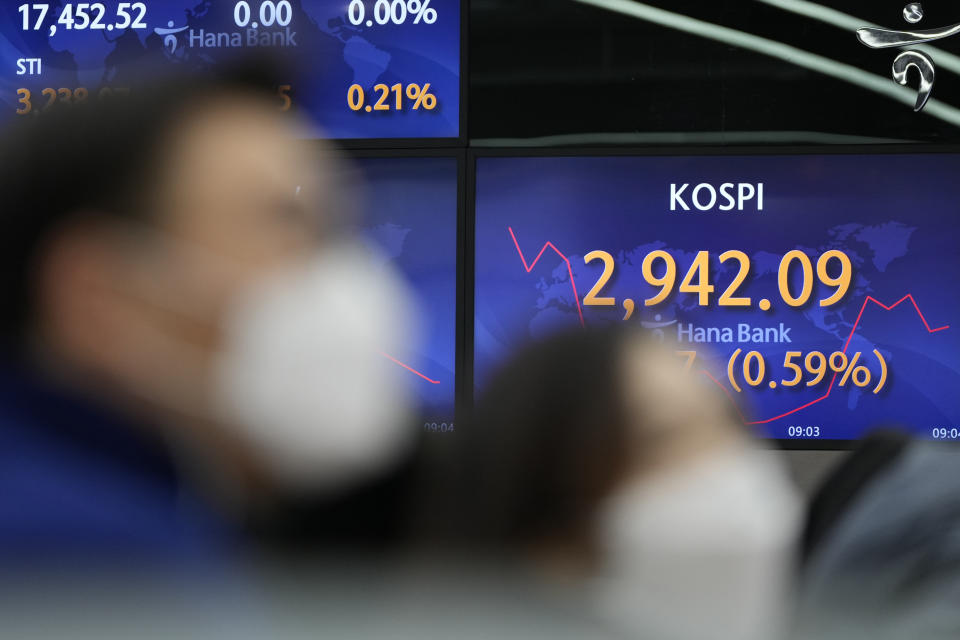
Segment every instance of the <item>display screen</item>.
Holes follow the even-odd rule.
[[[421,400],[424,429],[433,432],[450,432],[454,431],[456,327],[458,165],[456,158],[363,158],[355,161],[360,174],[364,205],[363,233],[406,277],[416,296],[420,314],[422,339],[420,347],[401,353],[384,354],[386,366],[402,367],[408,372]]]
[[[724,389],[743,421],[761,435],[779,439],[855,439],[876,426],[902,426],[931,439],[960,440],[960,338],[960,296],[955,289],[960,270],[955,228],[960,191],[960,155],[828,155],[701,157],[480,157],[476,165],[475,379],[479,385],[520,344],[560,328],[624,322],[640,324],[676,345],[677,354],[696,374]]]
[[[318,124],[317,135],[341,139],[454,138],[459,136],[461,0],[146,0],[142,2],[98,2],[5,2],[0,10],[0,90],[2,118],[34,117],[58,102],[98,100],[128,91],[150,74],[174,69],[202,73],[238,57],[265,53],[284,62],[284,77],[277,80],[277,108],[297,107]]]

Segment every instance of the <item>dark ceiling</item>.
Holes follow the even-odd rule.
[[[475,144],[516,143],[517,139],[546,138],[538,142],[562,143],[806,144],[898,141],[952,143],[960,141],[960,59],[940,54],[932,102],[922,113],[882,91],[897,88],[890,76],[897,49],[872,50],[859,43],[848,18],[900,30],[911,27],[903,18],[904,0],[837,0],[820,4],[790,0],[655,0],[635,4],[647,12],[651,7],[671,12],[660,16],[669,26],[570,0],[473,0],[470,13],[469,46],[469,135]],[[928,29],[960,22],[960,3],[937,0],[924,3],[925,17],[913,29]],[[931,44],[942,51],[960,55],[959,36]],[[777,55],[764,54],[750,48],[757,44],[776,49]],[[763,38],[744,45],[742,32]],[[628,0],[591,0],[623,6]],[[712,37],[689,33],[691,29],[706,29]],[[678,15],[696,19],[695,23],[684,22]],[[918,81],[911,71],[911,87]]]

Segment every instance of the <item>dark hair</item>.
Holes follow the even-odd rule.
[[[493,376],[477,403],[473,418],[449,438],[454,451],[444,451],[450,470],[439,479],[449,500],[432,516],[445,521],[438,526],[453,537],[445,542],[490,549],[518,549],[556,536],[579,536],[589,530],[594,510],[622,476],[627,459],[627,428],[620,371],[621,354],[627,333],[620,330],[579,330],[561,333],[525,348]]]
[[[129,96],[98,100],[92,96],[83,104],[59,106],[43,113],[20,116],[7,128],[0,144],[0,296],[5,310],[0,316],[0,349],[16,352],[33,312],[32,278],[43,244],[60,228],[82,213],[121,217],[141,217],[149,215],[147,206],[162,146],[179,119],[191,108],[201,107],[207,99],[240,94],[269,98],[273,92],[273,65],[263,61],[228,66],[220,74],[171,76],[151,84],[132,88]]]
[[[879,428],[872,431],[859,441],[855,449],[822,482],[811,499],[801,543],[801,563],[806,564],[825,543],[867,488],[893,466],[910,444],[911,436],[905,431],[894,428]]]

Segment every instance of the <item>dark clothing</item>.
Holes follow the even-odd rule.
[[[166,448],[128,420],[50,382],[26,368],[7,365],[0,368],[0,558],[27,560],[64,556],[84,558],[106,556],[115,558],[132,557],[210,556],[211,552],[225,550],[229,545],[228,528],[204,502],[183,483]]]
[[[874,481],[895,464],[899,457],[908,447],[911,441],[910,436],[905,432],[890,430],[877,430],[866,436],[843,462],[827,477],[811,500],[801,546],[802,561],[806,563],[854,504],[860,496]]]
[[[861,490],[814,551],[804,571],[798,626],[800,638],[855,640],[861,638],[960,638],[960,506],[960,450],[941,443],[915,442],[911,444]]]

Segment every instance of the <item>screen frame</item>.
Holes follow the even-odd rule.
[[[370,138],[325,138],[344,151],[360,151],[373,150],[380,151],[399,150],[404,151],[453,150],[466,148],[469,140],[467,129],[468,91],[468,70],[469,0],[460,0],[460,11],[459,92],[458,137]]]
[[[455,313],[454,412],[454,424],[462,423],[461,418],[468,416],[464,411],[464,398],[470,388],[464,386],[464,372],[467,371],[464,347],[468,338],[464,333],[468,320],[464,313],[466,306],[466,290],[464,283],[468,273],[472,276],[473,266],[465,262],[465,248],[467,212],[466,208],[467,176],[467,150],[463,148],[420,148],[398,149],[341,149],[340,153],[348,160],[359,159],[399,159],[446,158],[455,159],[457,166],[456,255],[455,294]],[[472,310],[472,294],[469,304]]]
[[[307,142],[320,140],[331,143],[340,150],[384,150],[399,149],[403,150],[456,149],[466,148],[469,142],[467,123],[469,75],[468,71],[469,5],[469,0],[459,0],[460,21],[459,26],[459,49],[458,90],[459,96],[458,135],[452,137],[365,138],[311,137],[302,138]],[[309,112],[295,108],[291,112],[304,117],[310,122],[323,127],[322,123],[316,122]]]
[[[457,380],[462,381],[461,412],[467,413],[472,410],[474,395],[475,266],[476,238],[476,203],[477,161],[487,158],[618,157],[677,157],[710,156],[716,157],[785,155],[790,156],[817,155],[941,155],[960,154],[960,145],[952,144],[935,145],[928,143],[885,144],[865,145],[746,146],[736,147],[701,146],[581,146],[473,147],[468,149],[466,162],[467,166],[464,251],[469,253],[469,273],[464,273],[465,300],[462,353],[465,370],[457,372]],[[762,438],[758,441],[769,448],[785,450],[834,451],[848,451],[854,449],[859,441],[846,439]]]

